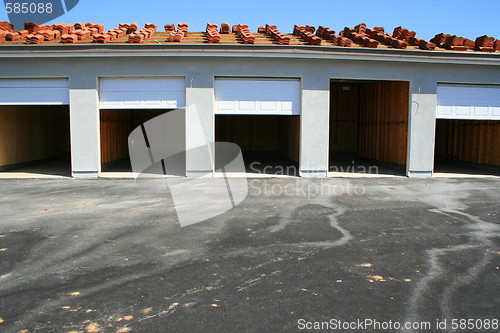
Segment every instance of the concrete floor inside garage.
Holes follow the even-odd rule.
[[[287,116],[281,115],[277,116],[267,115],[216,115],[215,122],[215,133],[216,142],[231,142],[236,144],[241,148],[243,157],[245,164],[247,176],[271,176],[275,177],[286,176],[299,176],[299,151],[300,129],[300,116]]]
[[[330,89],[330,141],[329,176],[338,177],[373,177],[406,176],[406,171],[408,126],[409,108],[409,83],[402,81],[331,80]]]
[[[69,113],[69,106],[57,105],[14,105],[12,106],[0,106],[0,178],[36,178],[71,177],[71,172]]]

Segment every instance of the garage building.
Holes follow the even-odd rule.
[[[196,142],[230,141],[241,146],[248,173],[265,173],[309,177],[326,177],[360,166],[377,166],[376,172],[386,172],[413,177],[426,177],[465,168],[497,174],[500,166],[500,50],[498,41],[486,49],[475,44],[429,46],[413,37],[393,37],[400,34],[399,26],[391,36],[378,32],[379,37],[397,39],[392,45],[374,44],[370,30],[357,26],[328,39],[324,30],[296,27],[294,34],[279,34],[268,26],[252,33],[253,41],[240,25],[230,31],[222,30],[218,39],[207,32],[181,32],[180,41],[173,41],[174,31],[157,31],[133,43],[129,31],[104,43],[96,42],[91,35],[69,44],[63,44],[60,37],[30,45],[22,38],[0,42],[0,173],[24,170],[40,165],[40,173],[56,173],[77,178],[97,178],[115,172],[130,172],[128,135],[147,121],[176,109],[195,106],[199,116],[200,133],[188,119],[183,130],[186,149]],[[184,176],[213,172],[213,166],[197,164],[187,151]],[[175,131],[166,131],[164,135],[180,135]]]

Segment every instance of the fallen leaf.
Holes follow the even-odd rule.
[[[4,322],[4,319],[0,317],[0,324]]]
[[[206,287],[205,290],[210,291],[214,290],[215,288],[210,286],[208,287]]]
[[[120,317],[116,319],[115,318],[115,322],[120,322],[124,319]]]
[[[344,282],[342,281],[344,280],[340,280],[340,279],[335,282],[340,283]]]
[[[6,248],[2,248],[1,247],[0,252],[5,252],[9,250]]]
[[[500,255],[500,251],[498,251],[494,252],[498,255]]]
[[[26,333],[30,332],[26,329],[22,329],[24,330],[20,330],[16,333]]]
[[[214,307],[219,307],[219,305],[217,304],[212,304],[209,306]]]
[[[378,275],[376,275],[368,277],[376,281],[385,281],[383,277]]]
[[[72,308],[69,306],[64,306],[60,308],[66,310]]]
[[[148,307],[150,308],[147,308],[143,310],[142,311],[143,314],[147,314],[151,312],[152,312],[153,308],[152,310],[152,307]]]
[[[80,292],[73,292],[68,294],[71,296],[79,296],[80,294]]]
[[[99,325],[95,323],[91,323],[86,327],[87,333],[97,333],[101,332],[101,329]]]
[[[359,267],[365,267],[366,268],[374,266],[373,265],[369,263],[365,263],[365,264],[356,265]]]
[[[6,235],[0,235],[0,238],[2,238],[6,237]]]
[[[84,312],[88,313],[92,312],[95,310],[88,309]]]
[[[129,321],[133,319],[134,317],[130,315],[126,316],[124,316],[123,319],[127,321]]]
[[[403,281],[407,282],[411,282],[413,280],[409,279],[404,279]]]
[[[126,333],[131,332],[131,328],[125,327],[117,331],[117,333]]]
[[[176,307],[177,305],[178,307],[179,303],[173,303],[172,306]]]

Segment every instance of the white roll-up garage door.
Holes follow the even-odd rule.
[[[216,78],[215,86],[216,114],[232,114],[255,115],[300,115],[300,80],[296,79],[250,79]]]
[[[60,78],[11,78],[7,79],[0,79],[0,105],[69,105],[69,86],[68,79]]]
[[[438,85],[437,92],[437,118],[442,119],[496,120],[500,120],[500,86],[487,86],[465,85]]]
[[[185,106],[185,83],[184,78],[177,77],[173,78],[169,77],[138,77],[134,78],[126,77],[118,77],[114,78],[101,78],[99,90],[100,106],[101,109],[171,109],[180,108]]]

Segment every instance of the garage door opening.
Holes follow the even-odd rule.
[[[329,156],[330,168],[329,176],[350,176],[354,175],[375,176],[404,176],[406,172],[409,105],[409,82],[401,81],[372,81],[350,80],[332,80],[330,88],[330,152]]]
[[[282,176],[298,176],[300,128],[300,116],[249,115],[216,115],[215,122],[215,134],[216,142],[231,142],[237,144],[241,148],[247,173],[254,174]]]
[[[17,105],[13,106],[0,106],[0,177],[5,178],[16,177],[35,177],[56,176],[71,177],[71,169],[70,138],[69,106],[65,105]]]
[[[448,119],[437,119],[436,124],[435,157],[434,176],[469,175],[493,175],[500,176],[500,121],[490,120],[470,120]]]
[[[100,131],[101,153],[101,176],[106,177],[111,177],[115,176],[120,177],[127,176],[132,177],[132,169],[129,152],[128,139],[132,131],[146,122],[172,110],[152,109],[102,109],[100,112]]]

